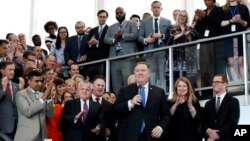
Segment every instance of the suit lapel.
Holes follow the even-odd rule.
[[[95,109],[94,101],[90,100],[92,98],[89,98],[89,107],[87,108],[89,108],[87,116],[86,121],[90,119],[89,118],[93,117],[91,116],[93,112]]]
[[[154,32],[154,28],[153,24],[154,20],[153,22],[153,17],[151,17],[148,19],[148,23],[145,25],[149,25],[149,27],[146,27],[151,31],[148,33],[153,34]],[[148,35],[147,34],[147,36],[148,36]]]
[[[225,107],[227,102],[228,97],[227,94],[226,94],[224,98],[221,102],[220,106],[217,113],[220,113],[222,109],[227,108]]]
[[[16,94],[18,90],[17,85],[15,83],[11,82],[12,87],[12,91],[13,101],[14,106],[15,104],[15,102]]]
[[[148,101],[151,101],[153,98],[153,89],[151,85],[149,83],[148,94],[148,95],[146,103],[146,109],[150,108],[151,104],[152,103]]]
[[[28,98],[29,96],[32,101],[36,101],[36,99],[33,93],[33,92],[30,87],[27,87],[26,90]]]

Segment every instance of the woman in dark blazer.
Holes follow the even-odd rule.
[[[171,107],[170,109],[171,119],[166,138],[169,141],[196,141],[200,140],[198,131],[199,131],[201,117],[200,114],[200,106],[198,101],[194,94],[193,88],[192,87],[188,79],[184,77],[180,77],[175,82],[173,98],[168,101],[169,107]]]

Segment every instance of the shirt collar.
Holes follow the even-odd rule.
[[[216,100],[219,96],[220,98],[220,100],[221,102],[224,98],[226,94],[226,92],[224,92],[224,93],[218,96],[217,94],[216,96]]]
[[[160,20],[160,16],[157,17],[153,16],[153,20],[155,20],[157,18],[159,20]]]
[[[102,103],[102,97],[98,97],[93,94],[92,93],[92,98],[94,102],[98,102],[96,100],[96,98],[99,98],[99,103]]]

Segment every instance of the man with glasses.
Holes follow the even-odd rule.
[[[203,127],[208,139],[208,141],[212,141],[216,140],[223,141],[228,141],[230,136],[229,132],[230,128],[230,126],[238,124],[239,119],[240,115],[240,110],[239,101],[235,98],[233,97],[229,94],[227,94],[227,86],[228,82],[227,78],[223,75],[222,74],[218,74],[214,76],[212,84],[213,90],[213,92],[215,96],[205,104],[204,113],[204,123]]]

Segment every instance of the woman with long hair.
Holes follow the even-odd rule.
[[[200,106],[198,101],[194,93],[193,89],[189,80],[185,77],[181,77],[176,80],[174,87],[173,98],[168,101],[170,108],[171,119],[167,135],[168,140],[173,141],[198,141],[200,138],[198,131],[200,124],[201,119],[200,112]]]

